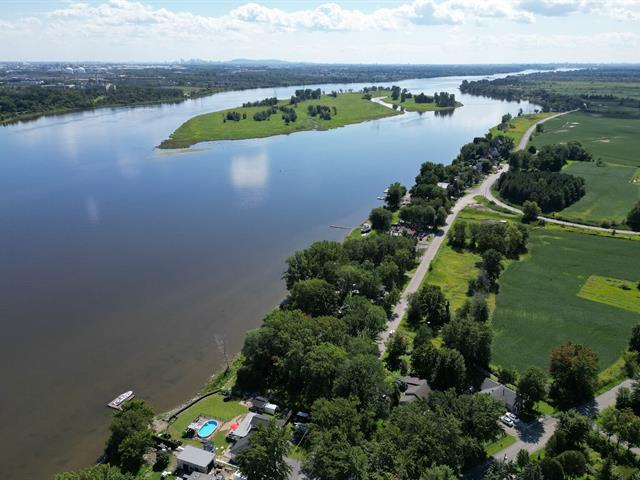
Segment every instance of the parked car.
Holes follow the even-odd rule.
[[[519,418],[514,413],[508,412],[504,415],[507,417],[513,422],[515,423],[519,421]]]
[[[500,421],[507,426],[514,428],[514,423],[510,418],[505,415],[504,415],[500,417]]]

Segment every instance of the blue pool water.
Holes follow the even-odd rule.
[[[206,438],[210,436],[216,429],[218,425],[218,423],[214,420],[208,420],[198,431],[198,437],[202,438]]]

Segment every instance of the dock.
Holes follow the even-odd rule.
[[[122,406],[125,402],[130,400],[135,397],[134,391],[129,391],[122,394],[115,398],[107,404],[108,407],[117,410],[122,410]]]

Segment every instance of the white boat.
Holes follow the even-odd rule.
[[[107,404],[108,406],[112,408],[117,409],[121,408],[121,405],[128,400],[132,399],[134,396],[134,392],[130,390],[130,391],[125,392],[120,395]]]

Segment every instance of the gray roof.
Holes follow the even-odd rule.
[[[426,399],[432,391],[426,380],[415,377],[400,377],[400,380],[405,384],[407,388],[402,394],[400,399],[400,403],[404,403],[416,400],[417,399]]]
[[[519,408],[519,398],[516,392],[509,388],[488,378],[486,378],[481,385],[481,393],[489,394],[504,405],[510,410]]]
[[[207,467],[214,461],[215,457],[214,453],[206,451],[202,449],[190,445],[184,446],[184,450],[179,453],[177,457],[178,460],[191,465],[196,465],[205,468]]]

